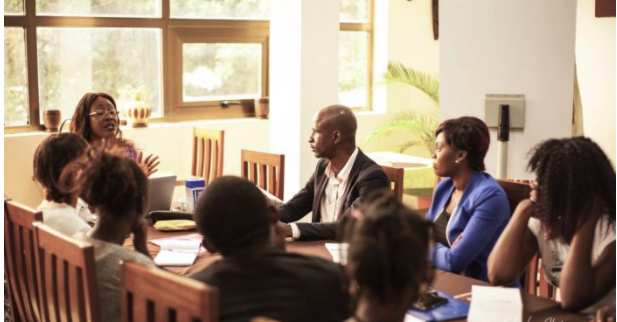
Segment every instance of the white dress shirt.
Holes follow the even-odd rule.
[[[325,223],[334,222],[338,220],[338,215],[344,202],[344,193],[347,186],[350,173],[358,153],[359,149],[356,147],[354,151],[342,169],[336,173],[331,163],[329,163],[325,170],[325,174],[328,179],[320,205],[321,217],[320,222]],[[301,234],[299,229],[296,224],[290,224],[292,231],[292,239],[298,239]]]

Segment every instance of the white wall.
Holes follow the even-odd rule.
[[[331,0],[278,0],[271,3],[270,33],[270,120],[270,143],[274,151],[285,154],[285,196],[291,197],[308,181],[317,161],[309,148],[307,141],[313,127],[312,118],[321,108],[336,104],[338,100],[338,65],[339,23],[339,3]]]
[[[615,129],[616,87],[616,21],[615,17],[605,18],[595,18],[595,0],[579,0],[577,7],[576,54],[577,70],[583,110],[583,121],[585,135],[595,140],[603,149],[614,165],[616,161],[616,133]]]
[[[383,85],[382,74],[386,69],[388,60],[402,63],[406,66],[438,76],[439,72],[439,41],[433,40],[431,1],[427,0],[406,1],[392,0],[382,2],[376,1],[377,5],[375,19],[375,67],[374,71],[375,85],[374,111],[369,113],[358,113],[359,124],[357,136],[359,145],[366,151],[375,151],[394,150],[396,145],[409,140],[409,135],[403,131],[375,139],[371,144],[364,144],[364,140],[372,131],[388,121],[398,112],[420,106],[427,103],[425,95],[407,85],[395,84],[387,86]],[[427,152],[421,148],[410,151],[421,155],[428,156]]]
[[[444,119],[466,115],[484,117],[484,94],[526,94],[526,123],[523,133],[513,133],[510,137],[508,178],[530,178],[525,169],[527,152],[540,141],[552,137],[571,136],[576,0],[520,0],[514,1],[469,0],[465,1],[440,1],[441,83],[441,111]],[[488,171],[494,174],[496,169],[496,139],[492,130],[492,143],[486,159]]]

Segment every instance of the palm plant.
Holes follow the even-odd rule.
[[[367,138],[365,143],[369,143],[376,138],[383,135],[388,135],[394,131],[404,131],[412,134],[412,139],[396,146],[401,153],[412,147],[420,145],[424,146],[431,154],[435,146],[435,139],[434,132],[438,125],[439,119],[439,80],[435,77],[426,73],[407,67],[400,63],[394,62],[390,62],[386,72],[383,76],[385,84],[400,83],[410,85],[428,96],[428,104],[422,104],[418,106],[414,106],[409,110],[397,113],[392,120],[373,131]]]

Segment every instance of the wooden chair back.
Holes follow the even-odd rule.
[[[204,178],[207,186],[212,180],[222,176],[223,171],[224,149],[224,130],[214,130],[202,128],[194,128],[193,133],[193,149],[191,175],[194,176]]]
[[[396,168],[388,166],[382,165],[381,167],[386,174],[389,182],[391,191],[397,196],[398,200],[402,201],[403,195],[404,173],[404,168]]]
[[[276,154],[245,150],[241,150],[241,176],[256,184],[261,188],[269,192],[278,198],[282,200],[284,199],[284,184],[285,162],[285,156],[281,154]]]
[[[124,262],[121,266],[122,321],[127,322],[173,321],[180,322],[216,322],[218,318],[218,293],[217,289],[197,281],[181,277],[157,268],[153,268],[130,262]]]
[[[94,252],[94,247],[89,243],[71,238],[57,231],[42,223],[36,223],[35,227],[37,247],[37,269],[39,280],[39,294],[41,306],[41,313],[44,321],[100,321],[100,316]]]
[[[497,179],[497,181],[502,188],[505,192],[510,206],[511,213],[513,213],[517,206],[519,202],[525,199],[529,198],[531,190],[528,180],[516,180],[518,181],[510,180],[503,180]]]
[[[546,280],[543,269],[541,258],[536,254],[528,265],[527,269],[521,280],[524,288],[528,293],[547,298],[554,299],[555,295],[555,288]],[[511,214],[513,213],[519,203],[523,200],[529,198],[531,189],[529,180],[496,180],[504,190],[510,206]]]
[[[5,200],[4,205],[4,261],[5,275],[12,306],[12,315],[14,319],[21,321],[41,321],[38,294],[38,277],[36,273],[36,248],[34,222],[42,220],[42,213],[19,203]]]

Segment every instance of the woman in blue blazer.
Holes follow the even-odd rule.
[[[485,172],[484,158],[488,150],[490,139],[488,128],[482,120],[474,117],[463,117],[456,119],[447,120],[440,124],[436,132],[436,149],[433,156],[435,175],[446,178],[437,185],[432,203],[426,218],[434,223],[435,246],[431,258],[435,268],[456,273],[464,272],[465,276],[487,281],[487,260],[491,251],[507,224],[510,217],[509,205],[504,191],[489,174]]]

